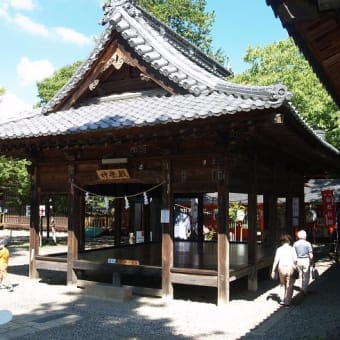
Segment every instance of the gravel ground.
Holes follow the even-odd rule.
[[[232,295],[230,303],[224,307],[217,307],[214,303],[192,301],[181,299],[166,301],[164,299],[147,297],[136,297],[124,302],[87,296],[81,289],[64,285],[61,278],[47,276],[42,280],[35,281],[27,279],[28,267],[28,258],[27,243],[17,242],[19,235],[13,235],[11,249],[10,272],[11,281],[15,287],[12,293],[0,289],[1,309],[11,310],[14,316],[13,320],[37,317],[48,319],[49,315],[55,318],[68,314],[78,316],[75,322],[51,328],[46,324],[46,329],[30,335],[17,337],[24,340],[55,339],[161,339],[171,338],[188,339],[295,339],[306,339],[315,334],[314,339],[334,339],[328,336],[335,334],[340,338],[339,328],[340,324],[339,315],[340,311],[339,304],[340,294],[335,297],[328,294],[332,289],[338,291],[340,282],[339,268],[334,272],[338,275],[336,283],[326,271],[332,265],[332,261],[318,261],[319,273],[325,272],[326,280],[319,279],[320,286],[327,284],[326,288],[317,288],[302,302],[298,299],[297,290],[294,306],[290,308],[281,308],[278,303],[278,287],[276,282],[267,280],[261,281],[259,292],[237,291]],[[51,247],[43,251],[54,252],[57,248]],[[313,330],[316,325],[320,332]],[[330,306],[335,310],[329,313]],[[321,327],[327,330],[321,333]],[[58,246],[60,251],[63,246]],[[329,319],[330,314],[334,317]]]
[[[336,263],[328,270],[324,273],[322,277],[311,284],[309,293],[306,298],[296,298],[294,307],[284,311],[283,313],[278,313],[277,317],[272,320],[270,319],[257,327],[254,331],[247,334],[243,339],[315,339],[336,340],[340,339],[340,264]]]

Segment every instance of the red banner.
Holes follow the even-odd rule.
[[[336,210],[333,190],[323,190],[325,191],[321,191],[323,205],[323,209],[325,221],[325,225],[329,228],[335,228],[336,226]]]

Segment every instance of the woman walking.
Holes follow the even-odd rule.
[[[276,251],[271,275],[272,279],[275,279],[278,273],[280,284],[279,292],[280,302],[281,305],[289,306],[291,302],[293,291],[293,285],[295,280],[293,276],[294,272],[296,268],[297,261],[297,257],[296,253],[294,249],[291,245],[291,236],[287,234],[283,234],[280,239],[281,245]]]

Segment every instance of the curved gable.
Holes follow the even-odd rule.
[[[101,96],[139,90],[153,89],[159,87],[171,94],[186,94],[190,93],[196,96],[209,94],[215,91],[245,98],[260,98],[273,101],[290,98],[290,94],[283,85],[267,86],[249,86],[233,84],[224,79],[230,72],[204,54],[191,44],[179,36],[140,8],[133,5],[127,0],[116,0],[106,5],[103,23],[106,27],[96,46],[88,58],[69,81],[50,101],[43,109],[44,113],[67,109],[75,106],[88,97]],[[124,78],[119,78],[122,74],[121,68],[126,72]]]

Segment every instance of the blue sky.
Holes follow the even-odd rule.
[[[0,79],[0,86],[5,87],[6,91],[19,99],[26,104],[25,109],[38,101],[36,86],[36,81],[40,81],[61,67],[72,63],[77,60],[84,60],[89,54],[94,45],[92,37],[101,35],[103,28],[99,23],[103,13],[101,8],[102,0],[0,0],[0,40],[2,44]],[[221,47],[229,57],[232,69],[236,73],[240,73],[248,67],[242,60],[248,46],[264,45],[288,37],[287,33],[264,0],[208,0],[207,11],[215,11],[216,19],[213,28],[213,39],[215,48]]]

